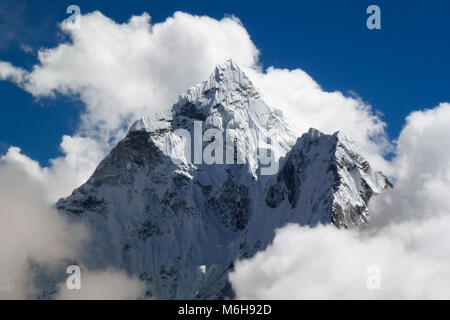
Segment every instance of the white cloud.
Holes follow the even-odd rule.
[[[0,247],[0,299],[9,298],[24,298],[33,293],[32,281],[29,280],[30,274],[28,269],[30,261],[36,262],[42,265],[53,265],[63,259],[72,258],[77,255],[80,245],[87,235],[86,230],[79,225],[69,224],[56,210],[49,207],[42,197],[42,189],[27,173],[20,169],[0,161]]]
[[[387,299],[450,298],[450,290],[447,283],[443,282],[443,277],[448,278],[450,274],[445,264],[430,259],[426,255],[410,250],[393,234],[386,232],[379,236],[366,238],[353,231],[345,231],[330,227],[307,228],[294,225],[279,230],[273,244],[250,260],[243,261],[236,263],[236,271],[229,276],[239,299]],[[380,286],[378,290],[367,285],[370,276],[376,275],[369,269],[375,265],[380,272]]]
[[[370,299],[374,298],[395,299],[450,299],[450,291],[450,204],[448,196],[450,192],[450,148],[448,123],[450,123],[450,103],[443,103],[432,110],[412,112],[398,140],[397,154],[392,163],[393,172],[397,173],[395,187],[374,198],[371,203],[372,220],[368,228],[360,231],[338,230],[332,227],[323,227],[312,229],[292,225],[279,230],[272,245],[251,259],[237,262],[235,272],[229,275],[238,298],[291,299],[303,298],[334,299]],[[381,290],[369,290],[366,285],[368,278],[367,267],[377,265],[381,272]]]
[[[400,135],[397,143],[396,156],[393,161],[393,167],[396,174],[395,189],[381,195],[373,205],[372,210],[377,211],[373,224],[382,224],[392,220],[399,221],[415,218],[425,218],[441,214],[450,214],[450,169],[450,131],[449,127],[450,119],[450,103],[442,103],[434,109],[412,112],[406,119],[406,125]]]
[[[20,68],[14,67],[11,63],[7,62],[0,61],[0,80],[10,80],[18,84],[20,84],[23,82],[26,75],[27,74],[25,70]]]
[[[92,271],[81,273],[81,287],[79,290],[75,289],[69,290],[64,283],[60,285],[57,299],[64,300],[127,300],[138,299],[143,296],[145,285],[138,279],[129,277],[124,272],[113,270],[105,270],[107,271],[94,272]]]
[[[177,96],[192,85],[204,79],[213,69],[216,64],[232,57],[242,66],[250,66],[255,63],[258,53],[247,32],[235,18],[224,18],[220,21],[207,17],[200,17],[178,12],[164,22],[151,25],[149,15],[145,13],[140,16],[133,16],[127,23],[118,24],[97,11],[81,17],[81,29],[68,28],[64,22],[60,26],[72,39],[72,43],[63,43],[54,48],[38,51],[39,62],[27,76],[22,86],[36,97],[52,96],[57,92],[64,94],[79,94],[86,106],[86,112],[82,118],[82,131],[95,136],[99,133],[106,138],[120,138],[120,129],[130,126],[130,122],[153,111],[167,108],[175,101]]]
[[[14,147],[10,147],[8,151],[4,156],[0,157],[1,161],[13,167],[25,170],[35,182],[40,184],[43,189],[42,198],[51,203],[56,202],[59,198],[69,195],[73,189],[86,181],[94,170],[105,154],[105,147],[92,138],[76,136],[63,136],[61,148],[65,156],[50,160],[51,166],[43,168],[37,162],[22,154],[20,148]]]
[[[39,174],[39,170],[26,172],[21,168],[0,160],[0,258],[0,299],[17,299],[36,298],[35,277],[35,264],[57,273],[61,273],[60,268],[67,267],[64,261],[77,261],[80,257],[82,246],[88,238],[88,231],[83,225],[71,223],[56,210],[43,200],[43,188],[32,175]],[[82,290],[68,290],[64,280],[60,283],[57,298],[62,299],[137,299],[143,295],[143,284],[137,279],[130,277],[118,270],[101,270],[82,273]],[[28,164],[24,166],[30,169],[33,165]]]

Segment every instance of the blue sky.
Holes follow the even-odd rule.
[[[38,1],[1,1],[0,6],[0,60],[9,61],[15,65],[30,68],[36,61],[36,55],[24,53],[22,46],[35,48],[56,46],[62,39],[56,24],[67,17],[66,9],[69,4],[77,4],[83,13],[98,10],[118,22],[127,21],[131,15],[146,11],[151,15],[153,23],[163,21],[177,10],[219,18],[232,14],[239,17],[257,47],[261,52],[260,60],[264,67],[273,66],[280,68],[301,68],[309,74],[327,91],[339,90],[345,93],[354,92],[384,114],[384,119],[388,124],[387,130],[391,138],[397,137],[404,123],[405,116],[413,110],[435,107],[441,101],[449,101],[450,71],[449,65],[450,35],[450,1],[308,1],[197,1],[61,1],[43,4]],[[62,97],[55,99],[36,100],[28,93],[6,81],[1,81],[0,153],[4,153],[10,144],[21,147],[24,153],[44,164],[50,159],[60,154],[59,146],[62,134],[71,134],[77,129],[79,115],[84,106],[75,98]],[[377,4],[381,9],[382,30],[367,30],[365,21],[368,15],[364,12],[369,4]]]

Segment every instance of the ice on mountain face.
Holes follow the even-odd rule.
[[[191,88],[168,110],[142,119],[132,125],[128,134],[100,164],[90,179],[70,196],[57,202],[57,207],[71,219],[85,224],[90,228],[92,237],[84,252],[83,263],[92,270],[114,266],[138,277],[147,284],[146,297],[169,299],[191,298],[200,299],[228,298],[234,296],[227,276],[237,258],[250,256],[263,249],[273,240],[274,230],[290,222],[313,226],[319,223],[328,224],[332,223],[338,227],[353,227],[366,223],[368,218],[367,205],[370,198],[388,186],[387,180],[381,173],[373,171],[368,163],[359,156],[353,143],[342,134],[327,135],[313,129],[298,138],[276,111],[265,104],[260,94],[247,77],[232,61],[217,67],[208,80]],[[194,163],[186,159],[186,140],[176,134],[178,129],[185,129],[194,137],[197,121],[201,121],[201,133],[214,128],[234,139],[245,137],[243,144],[235,144],[235,154],[244,158],[241,163],[221,164]],[[257,155],[258,147],[266,142],[268,137],[278,141],[274,146],[275,159],[281,158],[278,172],[271,176],[262,176],[260,172],[261,164]]]

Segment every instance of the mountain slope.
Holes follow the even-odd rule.
[[[231,60],[216,68],[208,80],[189,89],[169,110],[142,119],[133,124],[128,134],[99,165],[90,179],[70,196],[57,202],[57,207],[74,221],[87,224],[93,236],[84,252],[83,263],[92,270],[113,266],[125,270],[130,274],[139,276],[147,285],[146,296],[165,299],[196,298],[203,299],[232,297],[233,293],[228,282],[227,274],[236,258],[247,257],[264,248],[272,241],[275,229],[291,222],[314,226],[318,223],[332,223],[339,227],[353,227],[367,222],[367,204],[371,196],[382,191],[389,183],[381,173],[373,171],[365,160],[358,155],[352,142],[341,134],[327,135],[312,129],[299,138],[282,118],[281,113],[268,106],[246,75]],[[268,176],[266,168],[281,158],[279,169]],[[271,148],[270,152],[263,157],[263,148]]]

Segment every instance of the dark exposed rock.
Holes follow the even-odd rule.
[[[179,109],[179,114],[188,118],[201,121],[205,121],[206,119],[206,115],[202,112],[196,108],[196,107],[193,103],[187,102]]]

